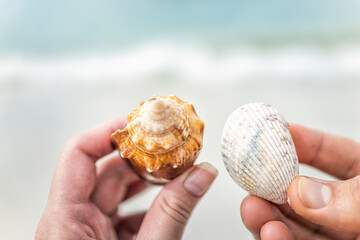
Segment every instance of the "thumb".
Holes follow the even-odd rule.
[[[360,228],[360,176],[344,181],[328,181],[300,176],[293,181],[288,189],[288,196],[291,206],[297,214],[311,221],[324,226],[338,230],[344,231],[357,232]]]
[[[208,189],[216,177],[217,175],[217,169],[208,163],[201,163],[201,164],[194,166],[184,173],[167,184],[163,188],[149,209],[144,219],[138,234],[138,239],[181,239],[182,234],[188,219],[192,211],[198,202]]]

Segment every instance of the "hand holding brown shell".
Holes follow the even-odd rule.
[[[128,159],[135,172],[145,179],[153,183],[163,184],[179,175],[187,169],[192,166],[202,146],[202,141],[204,125],[203,121],[199,119],[192,104],[187,102],[182,101],[174,95],[165,97],[155,96],[143,102],[140,102],[136,108],[128,114],[128,126],[122,130],[118,130],[111,135],[112,141],[116,144],[120,151],[122,157]]]

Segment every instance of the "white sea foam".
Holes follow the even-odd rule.
[[[318,48],[306,46],[296,46],[268,49],[244,47],[239,47],[221,51],[208,47],[204,47],[197,45],[185,45],[161,42],[147,44],[121,52],[82,54],[77,55],[47,58],[35,58],[14,56],[0,57],[0,81],[7,81],[18,80],[35,82],[62,81],[92,82],[107,81],[124,82],[163,78],[200,83],[237,82],[255,78],[298,79],[325,80],[340,79],[346,77],[360,77],[360,45],[347,46],[330,48]]]

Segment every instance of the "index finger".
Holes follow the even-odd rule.
[[[51,194],[56,194],[57,198],[80,202],[85,201],[88,199],[95,185],[96,179],[96,169],[95,162],[102,157],[110,153],[114,150],[111,139],[111,134],[118,129],[126,127],[126,118],[122,117],[100,125],[81,133],[70,139],[65,146],[55,171],[51,190]]]
[[[300,162],[317,168],[341,179],[348,179],[360,174],[360,144],[347,138],[334,135],[315,130],[296,124],[290,124],[289,129],[295,144],[296,149]]]

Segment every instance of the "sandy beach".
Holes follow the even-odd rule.
[[[155,94],[162,95],[175,94],[184,100],[192,102],[198,114],[205,122],[204,146],[196,163],[208,161],[218,168],[219,176],[210,190],[202,200],[193,213],[184,234],[184,239],[250,239],[251,235],[245,228],[241,220],[239,210],[241,201],[248,194],[234,183],[225,170],[220,153],[220,138],[223,126],[228,115],[240,105],[254,101],[270,103],[283,112],[287,120],[347,137],[360,141],[360,99],[359,94],[360,82],[353,79],[338,79],[326,81],[286,81],[264,79],[245,80],[238,83],[212,84],[162,80],[142,81],[134,83],[103,83],[99,82],[90,84],[66,82],[29,84],[21,81],[2,82],[0,88],[0,141],[1,145],[0,160],[0,239],[31,239],[46,203],[52,174],[63,146],[67,139],[79,132],[121,115],[125,115],[136,106],[137,102],[148,98]],[[123,214],[146,209],[161,188],[153,187],[144,194],[125,203],[120,210]],[[300,174],[327,179],[332,177],[308,167],[301,165]]]

